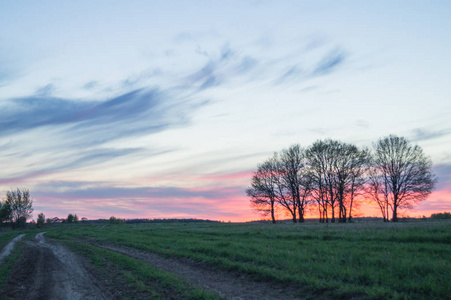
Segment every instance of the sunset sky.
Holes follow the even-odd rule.
[[[63,217],[70,213],[89,218],[107,218],[113,215],[126,218],[202,218],[237,221],[259,219],[251,210],[245,192],[256,166],[276,151],[296,143],[306,147],[318,139],[332,138],[368,147],[379,138],[392,134],[400,135],[421,146],[432,159],[440,183],[428,200],[406,214],[414,216],[451,209],[451,1],[95,1],[0,1],[0,190],[2,198],[9,188],[28,187],[34,200],[35,218],[40,211],[48,217]],[[374,208],[363,206],[360,211],[371,216],[378,213]]]

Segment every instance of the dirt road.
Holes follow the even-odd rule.
[[[5,293],[0,295],[0,299],[107,299],[111,298],[101,290],[95,279],[88,273],[80,259],[70,252],[64,247],[60,245],[47,242],[43,233],[36,234],[35,241],[23,241],[23,254],[15,266],[10,277],[6,283],[3,289]]]
[[[118,277],[113,274],[100,274],[90,266],[87,260],[69,251],[63,246],[44,237],[44,233],[40,233],[35,236],[34,240],[22,242],[22,255],[16,263],[8,279],[2,288],[4,293],[0,293],[0,299],[122,299],[124,294],[136,299],[147,299],[149,295],[140,294],[124,285]],[[158,268],[178,275],[199,288],[210,291],[227,299],[301,299],[298,289],[293,289],[289,286],[265,282],[255,282],[250,276],[212,268],[188,259],[166,257],[153,253],[123,246],[97,243],[91,240],[90,244],[129,256]],[[10,243],[0,255],[6,256],[6,251],[10,251],[23,236],[18,236]],[[88,241],[78,241],[83,244]],[[117,278],[120,281],[114,282]]]

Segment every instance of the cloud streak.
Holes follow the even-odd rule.
[[[430,130],[422,128],[418,128],[413,130],[413,136],[412,140],[418,142],[418,141],[422,141],[434,139],[443,137],[448,135],[451,134],[451,129],[435,130]]]
[[[328,74],[335,70],[342,64],[343,64],[347,56],[347,54],[341,50],[339,49],[334,49],[326,54],[318,63],[312,73],[313,76],[319,76]]]
[[[32,193],[38,210],[42,207],[47,207],[51,203],[55,203],[52,209],[46,211],[62,216],[70,212],[75,212],[81,216],[87,216],[91,218],[113,214],[123,217],[136,218],[159,218],[163,217],[194,218],[208,218],[212,219],[230,218],[236,220],[243,220],[248,213],[247,207],[237,206],[237,202],[242,203],[244,196],[242,188],[238,186],[221,188],[197,188],[161,187],[139,187],[135,188],[119,187],[111,187],[112,183],[104,182],[93,183],[89,182],[53,182],[42,186]],[[88,210],[82,209],[89,206]]]
[[[138,89],[105,101],[83,101],[42,96],[35,96],[10,100],[3,103],[0,108],[0,125],[2,129],[0,135],[7,136],[41,128],[57,128],[64,131],[66,136],[70,136],[72,141],[78,140],[80,147],[84,144],[95,145],[126,136],[141,135],[158,132],[173,127],[188,123],[188,115],[200,106],[207,104],[209,102],[189,103],[183,96],[171,95],[158,89]]]

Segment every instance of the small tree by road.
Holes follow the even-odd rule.
[[[42,228],[44,227],[45,219],[45,215],[42,213],[41,212],[38,216],[37,221],[37,226],[38,228]]]
[[[5,222],[6,222],[10,221],[11,217],[11,207],[9,203],[5,201],[1,201],[3,202],[0,202],[0,225],[1,225]]]
[[[10,206],[11,212],[11,219],[16,225],[20,227],[24,227],[26,223],[26,220],[30,218],[32,214],[33,210],[32,206],[33,202],[32,198],[31,198],[29,190],[24,188],[22,189],[16,188],[18,189],[8,191],[6,194],[6,203]]]

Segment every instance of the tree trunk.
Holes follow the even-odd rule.
[[[392,222],[398,222],[397,211],[397,205],[394,205],[393,210],[393,215]]]
[[[347,214],[346,209],[344,205],[343,204],[341,208],[340,209],[340,213],[341,211],[340,216],[341,214],[339,222],[342,223],[346,223],[346,216]]]
[[[271,201],[271,213],[272,223],[275,224],[276,222],[274,212],[274,203],[275,202]]]
[[[348,222],[351,222],[352,220],[352,212],[353,202],[354,196],[354,192],[352,192],[351,197],[350,207],[349,212]]]
[[[303,223],[304,221],[304,210],[302,206],[301,207],[300,203],[298,203],[298,213],[299,223]]]
[[[332,213],[331,223],[335,223],[335,210],[333,205],[331,205]]]

